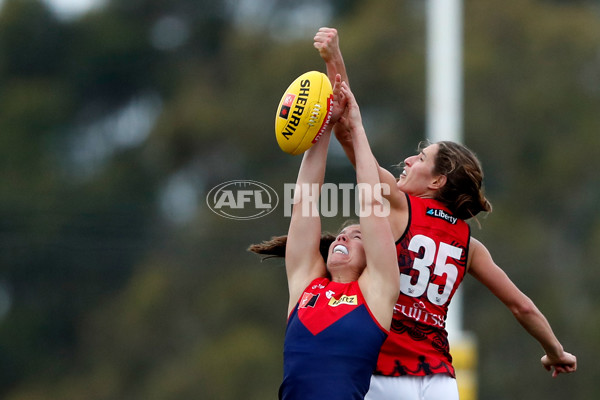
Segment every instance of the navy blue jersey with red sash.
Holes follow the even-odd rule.
[[[411,375],[428,375],[438,373],[446,373],[454,377],[455,373],[452,363],[445,324],[449,304],[456,290],[463,279],[466,272],[468,246],[470,239],[470,227],[466,222],[453,216],[447,208],[436,200],[407,196],[410,210],[410,219],[406,230],[396,243],[400,276],[400,294],[395,309],[389,336],[382,347],[377,366],[377,374],[392,376]]]
[[[375,320],[366,304],[357,282],[343,283],[333,282],[326,278],[319,278],[312,281],[303,293],[297,305],[289,316],[284,343],[284,376],[279,392],[279,398],[283,400],[355,400],[363,399],[369,388],[371,376],[375,368],[380,348],[388,333]]]

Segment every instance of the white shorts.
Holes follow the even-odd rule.
[[[372,375],[370,384],[370,388],[364,400],[459,400],[457,380],[446,374],[435,374],[423,376],[407,376],[393,377],[376,375]]]

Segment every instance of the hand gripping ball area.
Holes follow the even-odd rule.
[[[277,141],[280,147],[284,152],[294,155],[300,154],[304,152],[317,142],[327,126],[331,118],[333,99],[333,92],[331,83],[326,75],[317,71],[311,71],[303,74],[293,81],[282,97],[277,110],[275,121],[275,132]]]

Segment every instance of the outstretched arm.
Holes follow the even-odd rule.
[[[314,38],[314,46],[319,52],[326,64],[327,72],[329,78],[333,82],[338,74],[341,76],[341,80],[349,85],[349,82],[346,70],[345,65],[339,45],[339,38],[337,30],[334,28],[323,27],[319,29]]]
[[[335,28],[321,27],[318,31],[314,38],[314,47],[318,50],[320,55],[325,62],[328,76],[332,82],[338,74],[341,76],[342,82],[346,82],[349,87],[349,81],[344,61],[339,44],[339,37],[338,32]],[[334,132],[337,138],[351,163],[356,166],[354,150],[352,143],[352,137],[346,128],[342,125],[338,123],[334,128]]]
[[[390,187],[381,184],[375,159],[371,152],[363,125],[358,105],[347,84],[343,82],[341,86],[341,92],[347,103],[346,112],[339,122],[350,132],[356,157],[356,174],[359,193],[360,209],[360,229],[366,257],[366,267],[359,279],[359,284],[372,312],[381,325],[389,329],[394,305],[399,293],[399,276],[394,239],[388,219],[389,213],[389,204],[382,193],[389,193]]]
[[[330,125],[320,139],[304,153],[297,179],[294,193],[293,206],[286,246],[285,261],[289,292],[290,296],[289,300],[288,315],[293,308],[302,292],[313,279],[326,274],[326,266],[320,252],[321,232],[321,222],[317,206],[321,188],[324,178],[328,146],[330,141],[331,126]],[[344,105],[339,103],[339,96],[340,80],[334,83],[334,102],[332,116],[332,120],[337,120]]]
[[[553,369],[553,378],[562,373],[575,372],[577,365],[576,357],[564,350],[561,344],[554,334],[548,321],[531,300],[517,288],[502,269],[495,264],[489,252],[482,243],[471,237],[469,258],[470,260],[469,273],[482,283],[508,307],[518,321],[525,329],[530,334],[540,343],[546,354],[541,358],[542,366],[549,371]]]
[[[348,77],[344,61],[339,44],[339,36],[338,32],[335,28],[321,27],[314,38],[314,47],[318,50],[320,55],[326,64],[327,71],[331,81],[333,82],[335,76],[339,74],[343,82],[349,86]],[[396,189],[396,178],[386,169],[379,166],[375,157],[371,154],[377,166],[377,171],[381,182],[389,186],[393,190],[383,195],[389,202],[393,214],[399,214],[399,218],[395,217],[391,218],[394,237],[399,238],[405,230],[405,222],[408,209],[408,205],[405,195]],[[345,126],[339,123],[334,126],[334,131],[336,138],[339,142],[352,165],[356,167],[356,162],[355,147],[353,143],[353,137]]]

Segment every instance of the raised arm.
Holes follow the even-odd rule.
[[[394,239],[388,220],[389,211],[389,205],[382,193],[389,193],[390,187],[381,184],[379,177],[377,164],[369,146],[361,118],[359,106],[345,81],[341,86],[341,92],[347,103],[347,111],[339,121],[351,133],[356,157],[356,173],[361,211],[359,216],[361,234],[366,256],[366,267],[359,279],[359,285],[372,312],[382,326],[389,328],[392,316],[393,306],[399,294],[399,276]]]
[[[482,283],[509,308],[519,323],[524,327],[526,331],[538,341],[546,353],[541,360],[543,367],[550,371],[554,368],[552,376],[556,378],[557,374],[574,372],[577,366],[576,357],[565,351],[553,332],[548,321],[532,301],[518,289],[502,269],[495,264],[489,252],[483,244],[472,237],[469,248],[469,273]]]
[[[335,28],[321,27],[314,38],[314,47],[318,50],[320,55],[325,62],[329,78],[333,82],[336,75],[340,75],[343,82],[346,82],[349,88],[349,80],[339,43],[339,36],[338,32]],[[394,237],[398,239],[405,229],[405,223],[408,210],[408,204],[404,194],[395,189],[396,179],[391,172],[379,165],[373,155],[371,154],[376,163],[380,181],[390,186],[392,190],[384,195],[390,204],[392,210],[392,214],[396,214],[391,218]],[[356,163],[355,148],[352,142],[352,135],[342,124],[338,123],[334,127],[334,132],[337,140],[338,140],[351,164],[356,167]]]
[[[314,38],[314,47],[318,50],[320,55],[325,62],[328,76],[332,82],[339,73],[342,81],[349,85],[349,81],[344,61],[339,44],[339,37],[338,32],[335,28],[322,27],[318,31]],[[355,160],[354,149],[352,145],[352,138],[348,131],[343,126],[338,123],[334,130],[336,136],[351,163],[355,166]]]
[[[337,30],[334,28],[323,27],[319,29],[314,38],[314,47],[318,50],[320,55],[326,63],[327,73],[329,78],[333,82],[338,74],[341,76],[341,80],[349,85],[349,82],[346,70],[345,65],[339,45],[339,38]]]
[[[315,278],[326,275],[326,266],[320,252],[321,230],[321,223],[318,208],[319,197],[324,178],[328,146],[330,141],[331,124],[316,144],[304,153],[297,179],[294,193],[293,206],[287,238],[285,257],[286,270],[290,297],[289,301],[288,314],[292,310],[306,286]],[[332,121],[338,120],[344,105],[339,102],[340,80],[334,83],[334,102],[332,114]]]

